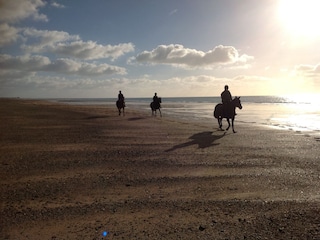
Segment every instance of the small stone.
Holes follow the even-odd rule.
[[[200,225],[199,228],[200,231],[204,231],[205,229],[206,228]]]

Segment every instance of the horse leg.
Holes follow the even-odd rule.
[[[226,129],[228,131],[230,127],[230,122],[229,118],[227,118],[228,126]]]
[[[218,117],[217,119],[218,121],[219,128],[222,132],[223,131],[222,126],[222,118]]]
[[[159,109],[160,117],[162,117],[162,114],[160,108]]]
[[[123,116],[125,116],[125,108],[123,106]]]
[[[234,116],[232,119],[232,125],[233,133],[237,133],[236,132],[234,129]]]
[[[121,108],[118,108],[119,113],[119,117],[121,114]]]

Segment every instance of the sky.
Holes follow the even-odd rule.
[[[75,1],[51,0],[0,0],[0,97],[45,98],[115,98],[121,89],[125,97],[152,97],[156,91],[160,97],[219,96],[227,84],[233,96],[312,94],[318,96],[320,92],[320,54],[319,50],[320,30],[318,26],[320,16],[317,12],[320,7],[320,1],[316,0],[149,0],[79,0]]]

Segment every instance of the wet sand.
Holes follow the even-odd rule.
[[[320,175],[319,138],[297,132],[255,127],[236,123],[237,133],[218,131],[216,121],[206,122],[191,122],[166,117],[164,108],[162,117],[152,117],[150,112],[128,110],[125,116],[118,116],[117,109],[106,106],[73,106],[41,101],[14,99],[0,99],[1,119],[0,132],[0,170],[1,178],[0,239],[320,239]]]

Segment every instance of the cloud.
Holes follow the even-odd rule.
[[[100,45],[95,42],[91,41],[86,42],[80,41],[68,43],[60,43],[55,46],[48,51],[65,56],[89,60],[96,59],[109,58],[116,59],[126,53],[130,52],[134,50],[134,45],[131,43],[124,43],[112,46],[113,45]]]
[[[19,35],[18,34],[19,30],[17,28],[9,26],[8,24],[4,23],[0,24],[0,37],[1,35],[0,42],[0,47],[3,46],[8,45],[14,42],[18,39]]]
[[[70,74],[75,74],[79,75],[92,76],[105,75],[118,74],[122,75],[126,74],[126,70],[123,68],[106,64],[97,64],[78,62],[68,59],[59,59],[46,66],[45,70],[54,72]]]
[[[9,70],[0,69],[0,83],[2,86],[2,88],[5,84],[7,85],[15,82],[19,82],[20,83],[20,80],[24,80],[27,78],[32,78],[35,76],[35,72],[16,71]],[[21,87],[20,84],[18,85]]]
[[[116,74],[123,75],[127,74],[125,68],[110,65],[106,64],[95,64],[91,63],[79,62],[69,59],[58,59],[52,62],[49,58],[42,56],[37,55],[35,56],[31,56],[27,55],[14,57],[9,55],[4,54],[0,56],[0,65],[1,71],[11,70],[15,71],[36,72],[34,71],[49,72],[53,72],[63,74],[73,75],[96,76]]]
[[[48,19],[46,15],[42,14],[39,13],[39,8],[45,6],[45,2],[41,0],[16,0],[12,1],[6,0],[0,0],[0,21],[11,22],[9,23],[17,22],[30,17],[34,19],[34,20],[43,21],[48,21]]]
[[[60,31],[37,30],[32,28],[28,28],[23,31],[23,35],[27,38],[29,42],[33,42],[34,43],[25,44],[21,47],[26,51],[30,53],[50,52],[56,54],[67,57],[76,58],[85,60],[89,60],[107,58],[116,59],[128,52],[134,51],[134,45],[131,43],[123,43],[116,45],[102,45],[92,41],[88,41],[86,42],[82,41],[78,35],[71,35],[66,32]]]
[[[32,44],[24,44],[22,47],[25,51],[30,52],[36,53],[43,52],[47,51],[49,49],[53,49],[57,44],[58,43],[62,42],[80,40],[80,37],[77,35],[70,35],[69,33],[62,31],[36,30],[38,29],[31,28],[27,28],[22,32],[23,36],[28,40],[26,41],[35,42]]]
[[[253,84],[255,82],[260,82],[258,83],[271,81],[271,78],[262,76],[254,75],[239,75],[235,77],[231,80],[234,82],[239,82],[245,84],[249,84],[247,83]]]
[[[0,56],[0,68],[3,70],[12,70],[27,71],[31,72],[40,70],[42,69],[51,63],[49,59],[49,58],[41,56],[21,56],[15,57],[5,54],[1,55]]]
[[[185,48],[184,46],[176,44],[169,45],[160,45],[156,48],[151,51],[145,51],[137,55],[133,60],[139,63],[160,64],[164,64],[173,65],[181,67],[197,68],[198,67],[213,67],[222,65],[239,64],[244,64],[253,59],[253,57],[246,55],[242,55],[240,56],[238,51],[234,47],[230,46],[225,46],[221,45],[217,46],[213,49],[207,52],[200,51],[193,49]]]
[[[320,64],[314,65],[304,65],[302,64],[295,67],[295,71],[296,75],[300,76],[309,77],[313,78],[318,77],[320,76]]]
[[[169,14],[170,16],[176,14],[178,11],[178,9],[176,9],[172,10]]]
[[[51,5],[52,6],[58,8],[65,8],[65,6],[56,2],[52,2]]]
[[[18,96],[34,96],[28,94],[24,91],[18,90],[22,87],[25,91],[28,87],[32,92],[36,89],[41,89],[40,97],[63,97],[70,96],[65,93],[74,92],[75,96],[96,97],[115,97],[120,88],[127,97],[152,97],[155,91],[159,96],[164,97],[208,96],[219,96],[222,91],[225,84],[229,85],[231,91],[234,96],[245,95],[252,95],[252,89],[247,87],[253,85],[257,88],[254,93],[258,95],[262,93],[272,79],[267,79],[260,76],[247,76],[243,75],[232,78],[215,77],[211,75],[196,75],[181,77],[176,77],[161,79],[156,78],[146,75],[134,78],[128,78],[120,76],[116,76],[112,78],[102,75],[93,77],[80,74],[80,75],[67,76],[44,74],[42,75],[29,72],[22,74],[16,73],[8,69],[6,78],[2,77],[2,86],[9,88],[10,86],[12,93],[10,96],[20,95]],[[57,62],[55,71],[66,71]],[[0,76],[4,72],[0,70]],[[69,64],[74,65],[71,61]],[[83,90],[82,95],[79,93]],[[19,85],[20,88],[15,87]],[[8,93],[2,92],[6,95]],[[62,89],[65,91],[60,91]]]

